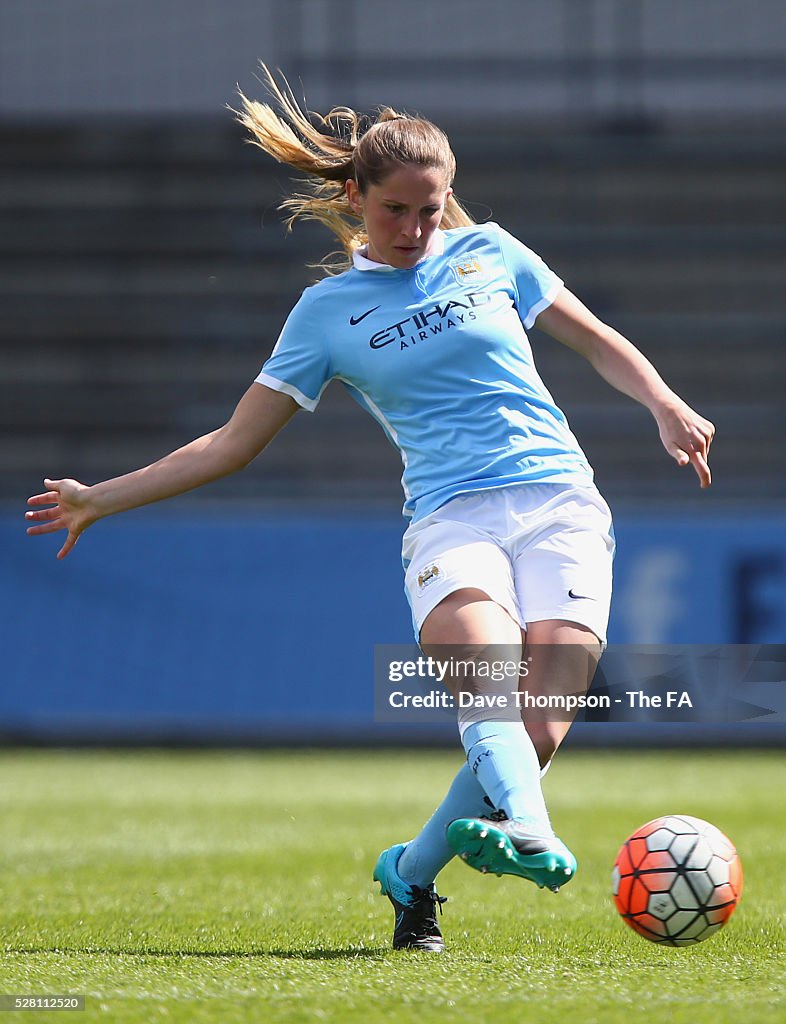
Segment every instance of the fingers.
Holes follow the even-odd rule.
[[[26,531],[27,535],[31,536],[56,532],[61,529],[65,528],[66,525],[59,515],[57,518],[50,522],[28,527]]]
[[[30,524],[26,531],[27,535],[32,536],[56,532],[62,529],[69,529],[61,502],[60,488],[63,481],[46,478],[43,481],[48,490],[28,498],[27,504],[35,509],[25,512],[25,518]],[[75,542],[75,538],[70,544],[66,542],[69,551]],[[63,550],[57,557],[64,557]],[[43,508],[37,508],[37,506],[50,506]]]
[[[60,507],[58,505],[37,511],[26,511],[25,516],[26,520],[31,521],[38,521],[51,520],[59,517],[61,513]]]
[[[60,495],[58,491],[51,490],[43,493],[32,496],[27,499],[27,504],[32,506],[56,503],[59,499]]]
[[[63,521],[61,508],[57,504],[56,506],[43,509],[36,511],[26,511],[25,516],[26,521],[34,523],[28,527],[26,531],[28,536],[33,536],[53,532],[62,529],[66,525]]]
[[[709,421],[702,418],[699,425],[699,429],[705,460],[708,455],[715,433],[715,425]]]
[[[31,536],[53,533],[63,529],[68,529],[68,534],[66,540],[57,555],[58,560],[65,558],[75,545],[80,535],[81,531],[76,532],[70,528],[59,513],[59,509],[50,509],[40,513],[27,513],[26,516],[41,516],[47,513],[54,513],[53,517],[48,522],[44,522],[28,527],[26,533]]]
[[[704,489],[711,486],[712,479],[711,474],[706,457],[703,453],[696,451],[690,461],[694,467],[696,473],[699,478],[701,488]]]
[[[44,478],[43,482],[47,490],[42,493],[34,495],[28,498],[27,504],[33,506],[56,503],[59,499],[61,490],[62,480],[55,480],[48,478]]]
[[[701,421],[704,428],[697,439],[690,442],[690,461],[699,479],[701,488],[705,489],[711,486],[712,478],[708,463],[709,448],[714,434],[714,426],[707,421]]]
[[[689,464],[690,460],[690,455],[685,451],[675,446],[674,450],[672,452],[673,457],[675,458],[679,466],[684,466]]]
[[[708,462],[708,454],[712,436],[707,437],[701,436],[700,439],[685,441],[682,446],[677,445],[673,446],[672,454],[680,467],[692,464],[698,477],[702,489],[710,487],[712,482],[712,477]]]
[[[69,531],[66,541],[56,556],[59,561],[65,558],[75,545],[79,537],[80,536]]]

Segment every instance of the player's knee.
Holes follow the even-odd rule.
[[[541,768],[545,766],[554,755],[562,741],[566,731],[563,723],[544,722],[535,724],[527,723],[527,729],[538,757]]]

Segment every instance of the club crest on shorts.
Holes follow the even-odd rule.
[[[468,282],[473,284],[486,278],[486,271],[478,253],[474,252],[468,252],[449,261],[449,265],[454,276],[458,283],[461,284]]]
[[[418,574],[417,579],[418,589],[422,591],[443,576],[441,569],[437,562],[432,562],[423,568]]]

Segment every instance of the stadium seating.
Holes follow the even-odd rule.
[[[250,147],[230,122],[120,122],[116,125],[87,121],[80,123],[0,128],[0,289],[4,314],[0,320],[0,500],[17,499],[37,488],[41,473],[72,474],[88,481],[140,465],[223,421],[271,348],[292,301],[319,272],[306,268],[331,246],[324,230],[305,224],[286,236],[274,208],[289,184],[289,174]],[[633,338],[680,393],[718,424],[713,461],[718,497],[729,501],[786,497],[782,460],[786,254],[784,248],[786,148],[778,138],[751,130],[732,136],[703,131],[657,134],[477,133],[460,126],[452,135],[459,162],[457,191],[476,219],[497,219],[536,250],[596,312]],[[344,497],[398,505],[399,459],[380,432],[335,384],[327,390],[316,418],[298,415],[256,468],[205,490],[205,498],[288,497],[329,500]],[[663,455],[647,412],[616,393],[570,352],[533,332],[537,364],[596,467],[599,484],[612,501],[689,502],[697,496],[693,482]]]

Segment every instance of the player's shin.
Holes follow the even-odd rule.
[[[500,713],[478,717],[473,711],[467,714],[459,712],[459,729],[469,767],[496,809],[503,811],[508,818],[518,820],[534,834],[548,836],[553,834],[540,784],[541,768],[534,746],[518,712],[503,717]]]
[[[456,855],[447,840],[446,835],[447,826],[454,820],[463,817],[479,817],[494,810],[483,789],[466,763],[456,775],[446,796],[418,835],[407,845],[398,862],[398,873],[405,882],[425,889],[432,883],[445,865]]]

